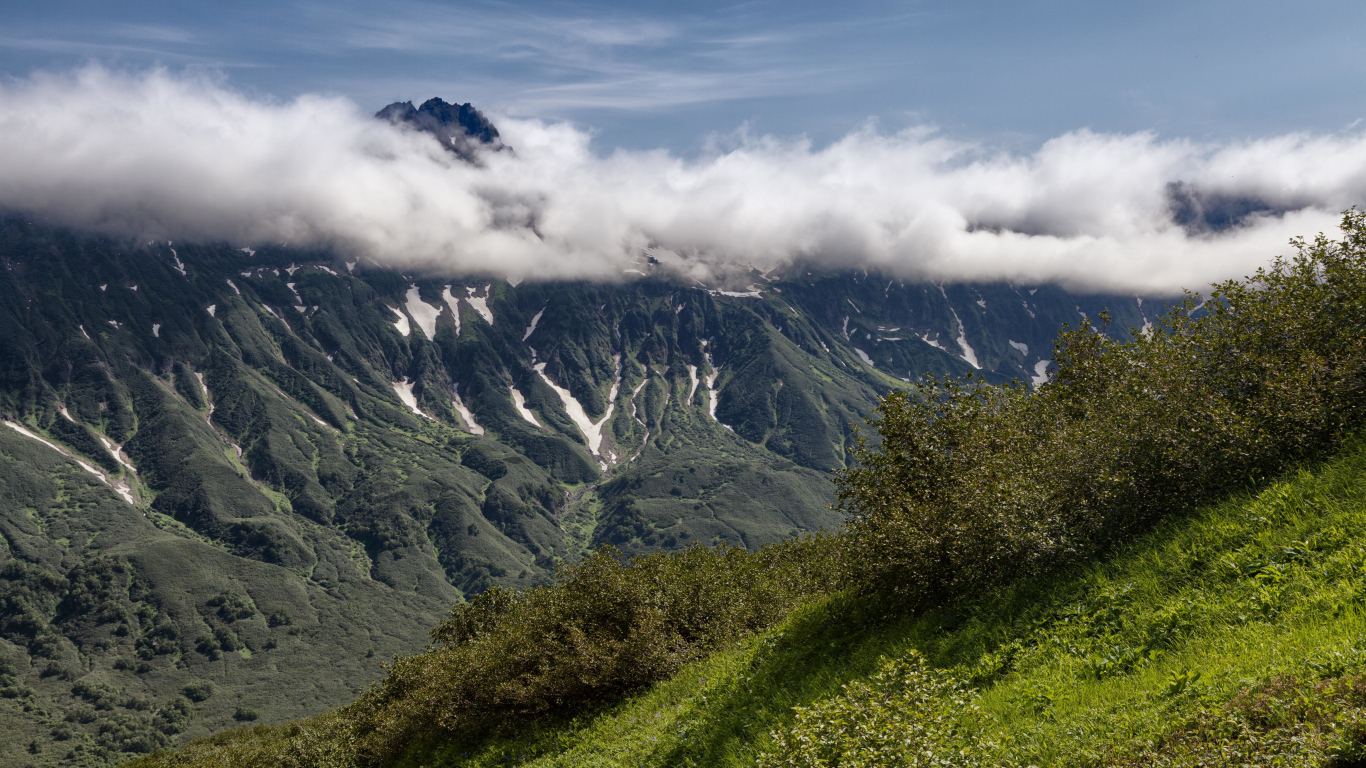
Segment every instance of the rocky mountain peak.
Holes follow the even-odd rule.
[[[375,117],[432,134],[450,151],[468,161],[473,161],[479,149],[501,150],[505,147],[495,126],[478,110],[469,103],[461,104],[450,104],[439,98],[432,98],[415,108],[412,102],[395,102],[378,111]]]

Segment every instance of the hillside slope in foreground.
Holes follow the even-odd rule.
[[[948,765],[1354,765],[1366,744],[1366,485],[1366,443],[1358,441],[1331,463],[1165,525],[1102,563],[1058,575],[1045,584],[1007,589],[974,602],[897,621],[872,602],[837,597],[799,609],[785,623],[615,706],[490,740],[447,744],[407,755],[405,766]],[[256,765],[275,753],[292,726],[236,730],[140,761],[137,766]],[[924,760],[891,757],[907,746],[918,747]],[[843,761],[821,762],[839,752]]]

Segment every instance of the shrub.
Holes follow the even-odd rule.
[[[224,592],[207,601],[207,606],[217,609],[216,613],[222,620],[230,623],[253,616],[256,611],[250,600],[236,593]]]
[[[214,692],[214,686],[212,682],[208,681],[204,681],[188,685],[183,688],[183,692],[186,697],[192,701],[197,702],[202,702],[208,699]]]
[[[853,467],[840,473],[838,497],[852,517],[848,530],[851,576],[866,591],[899,594],[915,605],[933,604],[1098,552],[1161,517],[1206,503],[1233,488],[1275,476],[1294,464],[1331,453],[1366,414],[1366,216],[1354,210],[1344,215],[1342,241],[1293,242],[1299,252],[1244,281],[1219,285],[1198,314],[1191,296],[1147,332],[1124,344],[1087,328],[1063,330],[1053,355],[1060,366],[1053,381],[1032,394],[1021,384],[996,389],[970,381],[926,380],[916,391],[892,393],[879,407],[878,445],[859,440]]]
[[[882,768],[886,766],[925,767],[981,766],[983,756],[969,742],[978,715],[977,692],[944,671],[931,669],[920,654],[913,650],[905,659],[883,659],[878,671],[866,682],[859,681],[843,686],[844,694],[808,708],[797,708],[792,727],[772,733],[772,748],[758,757],[758,768]]]
[[[830,576],[828,539],[815,538],[766,547],[753,554],[739,548],[695,546],[672,555],[658,554],[623,562],[616,550],[606,547],[578,564],[561,568],[556,585],[517,592],[491,588],[469,604],[457,606],[447,620],[433,631],[434,646],[428,653],[396,659],[386,680],[344,711],[353,739],[371,764],[384,764],[420,734],[437,737],[497,728],[513,719],[596,706],[670,676],[680,668],[748,634],[776,624],[797,604],[827,588]]]

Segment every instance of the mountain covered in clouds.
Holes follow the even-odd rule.
[[[609,543],[629,555],[721,542],[752,548],[799,533],[839,525],[827,472],[845,465],[854,430],[886,393],[928,374],[977,374],[988,382],[1045,381],[1053,339],[1063,324],[1090,323],[1108,307],[1118,336],[1147,323],[1159,307],[1132,296],[1077,295],[1049,285],[916,283],[873,272],[802,266],[729,275],[726,282],[707,286],[646,257],[618,283],[506,281],[478,275],[404,271],[330,250],[264,245],[132,241],[38,223],[11,214],[0,225],[0,684],[0,722],[14,735],[0,746],[0,762],[105,764],[245,721],[279,722],[343,704],[381,674],[380,661],[419,649],[450,605],[491,588],[544,584],[556,566]],[[463,158],[473,144],[501,146],[498,132],[476,109],[433,101],[388,106],[379,116],[434,133]]]

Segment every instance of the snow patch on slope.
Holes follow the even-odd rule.
[[[449,284],[443,289],[442,296],[452,315],[454,322],[456,336],[459,337],[461,329],[460,315],[458,305],[458,298],[451,293]]]
[[[472,413],[465,405],[460,397],[457,384],[452,401],[455,408],[465,423],[470,433],[477,435],[483,435],[484,431],[483,427],[477,424]]]
[[[966,339],[965,328],[955,311],[951,307],[951,311],[959,328],[959,335],[956,341],[964,353],[960,356],[975,369],[981,369],[974,351]]]
[[[645,378],[633,389],[630,400],[631,415],[645,431],[640,447],[632,457],[627,461],[633,461],[640,456],[650,439],[650,432],[647,424],[639,417],[637,409],[635,405],[635,399],[640,392],[648,383],[650,374],[647,368]]]
[[[719,295],[738,298],[762,298],[762,294],[756,286],[750,285],[746,292],[739,292],[719,290],[708,291],[714,295]]]
[[[107,451],[113,456],[118,463],[128,469],[135,475],[139,472],[122,451],[120,445],[115,444],[103,436],[98,436],[98,438]],[[65,416],[65,409],[63,410]]]
[[[492,313],[487,304],[488,293],[492,285],[485,285],[483,296],[476,296],[476,288],[466,288],[468,294],[466,299],[485,321],[491,326],[494,324],[494,318]]]
[[[6,420],[5,424],[21,434],[43,444],[76,463],[84,470],[93,475],[113,490],[130,505],[136,506],[136,499],[131,493],[131,487],[125,481],[115,485],[105,474],[95,467],[80,459],[15,422]]]
[[[411,334],[408,318],[397,309],[390,307],[390,311],[393,312],[397,319],[392,321],[395,327],[402,336],[407,337]]]
[[[431,306],[420,299],[420,290],[415,286],[410,286],[406,293],[406,307],[410,315],[429,340],[434,340],[437,319],[440,313],[440,308]]]
[[[1051,378],[1047,371],[1048,366],[1051,364],[1052,360],[1039,360],[1034,367],[1035,374],[1030,378],[1033,385],[1037,387],[1048,382]]]
[[[417,415],[430,420],[432,418],[419,409],[413,390],[415,382],[410,382],[406,378],[401,382],[391,382],[395,391],[404,404],[413,412]]]
[[[510,387],[514,404],[520,414],[526,421],[539,428],[543,428],[536,419],[534,415],[530,410],[526,408],[525,399],[520,391],[515,387]]]
[[[544,313],[546,308],[544,308],[538,312],[532,319],[524,334],[522,341],[525,343],[534,332],[538,324]]]
[[[712,355],[708,352],[706,356],[707,361],[710,371],[707,375],[705,381],[709,395],[708,413],[711,418],[718,423],[720,423],[716,416],[716,410],[718,403],[719,392],[716,386],[716,382],[719,375],[719,367],[714,365]],[[724,425],[728,429],[732,429],[728,425]]]
[[[1025,355],[1028,355],[1028,345],[1025,343],[1012,341],[1008,339],[1008,345]]]
[[[567,413],[586,439],[590,450],[595,456],[599,456],[603,437],[602,431],[605,424],[612,416],[621,378],[620,356],[616,360],[616,370],[615,379],[610,390],[608,407],[603,417],[595,423],[587,415],[581,403],[566,389],[555,384],[545,373],[546,363],[540,363],[534,366],[534,370],[540,375],[543,380],[560,398]]]

